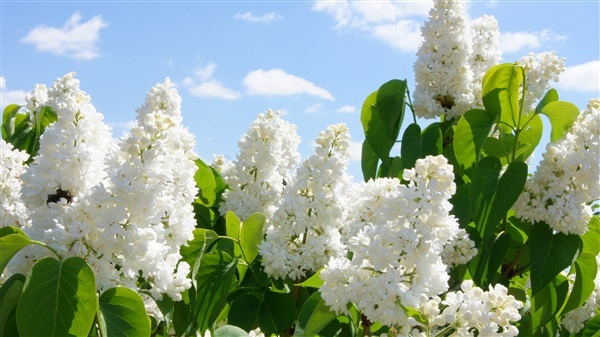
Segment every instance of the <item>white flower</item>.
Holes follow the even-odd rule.
[[[536,102],[543,97],[550,85],[551,81],[558,82],[560,73],[564,72],[565,68],[565,58],[559,59],[554,52],[546,52],[538,54],[530,53],[526,56],[522,57],[520,63],[525,69],[526,76],[525,81],[526,93],[524,99],[524,108],[529,110],[523,111],[526,113],[535,110]]]
[[[472,52],[469,58],[469,64],[473,73],[473,80],[471,83],[474,99],[475,106],[483,107],[481,94],[482,92],[482,81],[483,77],[488,70],[500,62],[501,58],[501,54],[499,50],[499,37],[500,33],[498,27],[498,21],[492,16],[488,15],[485,15],[472,21],[470,26],[472,31],[471,35],[472,41]]]
[[[260,212],[266,215],[268,227],[276,209],[280,206],[285,186],[292,183],[293,168],[297,166],[301,158],[297,150],[300,140],[296,132],[296,126],[281,119],[279,113],[269,110],[264,114],[259,114],[258,118],[252,124],[249,130],[241,138],[238,144],[240,151],[235,162],[229,164],[220,158],[215,161],[230,189],[224,192],[222,197],[224,201],[220,206],[221,215],[232,210],[243,222],[251,213]]]
[[[474,77],[469,61],[472,52],[471,45],[471,33],[465,14],[464,4],[459,1],[434,1],[434,7],[429,11],[430,18],[421,29],[421,33],[424,39],[417,53],[417,60],[414,66],[416,84],[414,94],[414,109],[417,116],[427,118],[433,118],[442,114],[446,114],[450,117],[459,116],[471,108],[475,100],[471,87]]]
[[[586,110],[581,113],[569,131],[559,140],[548,145],[532,179],[527,182],[524,191],[514,206],[516,216],[529,221],[543,221],[560,233],[581,235],[587,231],[587,224],[592,216],[591,202],[600,199],[600,169],[598,164],[600,156],[600,100],[595,99],[590,101]]]
[[[417,308],[422,301],[422,296],[430,298],[446,291],[449,277],[440,257],[444,248],[459,232],[458,222],[449,213],[451,206],[449,199],[456,190],[452,168],[443,156],[429,157],[417,160],[414,170],[404,170],[403,177],[409,185],[402,185],[398,179],[381,179],[364,183],[364,187],[355,189],[365,194],[352,193],[358,199],[348,204],[362,209],[350,211],[348,221],[350,227],[345,234],[350,236],[347,240],[352,259],[344,257],[332,258],[321,273],[324,284],[320,289],[323,299],[335,312],[346,312],[346,305],[352,301],[371,321],[378,321],[385,325],[408,326],[408,317],[403,306]]]
[[[0,160],[1,164],[0,171],[0,198],[1,202],[0,209],[0,227],[8,226],[23,227],[28,223],[29,212],[25,205],[21,199],[21,187],[22,183],[19,177],[24,173],[26,168],[25,163],[30,156],[24,151],[15,150],[10,143],[6,143],[3,139],[0,139]]]
[[[444,250],[442,255],[442,259],[445,264],[450,268],[459,265],[466,264],[477,255],[478,250],[475,246],[475,242],[470,239],[467,233],[464,229],[459,229],[457,235],[451,239],[449,243],[444,246]]]
[[[341,242],[340,230],[344,224],[345,212],[345,192],[350,180],[346,172],[350,156],[349,143],[350,136],[347,127],[343,124],[329,126],[316,140],[315,154],[304,161],[297,171],[294,183],[286,188],[283,202],[274,214],[272,225],[267,231],[265,241],[261,244],[260,249],[266,273],[277,278],[288,277],[293,280],[297,280],[323,267],[330,257],[340,256],[344,251],[344,246]]]

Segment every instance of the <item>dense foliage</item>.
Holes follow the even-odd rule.
[[[2,115],[0,241],[0,336],[405,336],[598,336],[600,329],[600,216],[593,211],[600,198],[600,100],[592,99],[585,111],[561,100],[549,84],[565,66],[553,53],[525,56],[520,62],[499,64],[497,22],[489,15],[469,22],[460,2],[437,1],[422,31],[424,37],[415,66],[416,90],[411,96],[407,80],[389,80],[365,99],[360,116],[365,135],[361,160],[364,182],[353,182],[346,171],[350,156],[350,134],[345,124],[331,125],[316,138],[314,154],[301,161],[296,127],[271,110],[259,116],[239,142],[239,154],[232,162],[219,155],[209,166],[194,154],[195,139],[182,124],[180,97],[169,79],[151,89],[137,112],[137,123],[129,133],[116,141],[72,73],[58,79],[53,86],[36,85],[24,106],[8,105]],[[549,121],[551,138],[545,150],[540,150],[544,117]],[[528,163],[535,149],[545,152],[536,169]],[[424,127],[417,123],[417,117],[440,119]],[[405,115],[412,116],[413,122],[405,126]]]

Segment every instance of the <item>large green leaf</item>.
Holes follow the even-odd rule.
[[[442,138],[441,123],[434,123],[430,125],[421,133],[421,130],[418,124],[414,123],[408,126],[403,135],[401,151],[402,163],[404,169],[408,169],[413,168],[418,159],[424,158],[428,155],[439,155],[442,151]]]
[[[366,139],[374,152],[383,162],[387,162],[389,159],[389,154],[395,142],[395,139],[390,138],[386,130],[387,126],[382,119],[378,108],[376,104],[377,90],[367,97],[367,98],[363,104],[361,111],[361,123],[362,123]]]
[[[3,114],[3,126],[2,131],[4,139],[18,149],[23,150],[30,154],[30,159],[36,155],[39,148],[39,139],[47,127],[56,121],[58,117],[54,109],[48,106],[42,106],[31,114],[22,114],[15,110],[15,106],[11,105],[6,108]]]
[[[299,284],[295,284],[295,286],[305,287],[312,288],[320,288],[324,283],[324,281],[320,278],[320,274],[323,269],[324,268],[321,268],[313,275]]]
[[[529,122],[520,132],[518,140],[517,149],[518,149],[515,156],[516,160],[520,161],[524,161],[528,159],[533,153],[535,149],[538,145],[542,137],[543,131],[543,124],[542,120],[539,115],[534,115]]]
[[[197,276],[197,284],[198,286],[196,298],[197,307],[195,311],[197,314],[197,324],[202,334],[211,327],[227,303],[226,299],[232,288],[236,285],[237,281],[235,277],[235,273],[238,261],[222,251],[217,251],[203,254]]]
[[[262,241],[263,237],[263,230],[266,220],[265,214],[260,213],[252,214],[242,223],[240,233],[239,232],[240,245],[244,253],[244,256],[248,264],[252,263],[258,255],[259,251],[258,247]]]
[[[485,109],[499,116],[501,123],[500,125],[507,133],[512,131],[512,128],[516,127],[520,111],[519,109],[520,89],[523,79],[523,68],[517,64],[504,63],[493,67],[487,71],[482,81],[482,98]]]
[[[595,280],[597,272],[597,264],[595,256],[589,252],[583,252],[574,263],[575,272],[576,278],[567,302],[562,312],[565,313],[583,305],[595,288]]]
[[[546,224],[542,222],[536,224],[532,227],[529,239],[530,257],[530,270],[532,294],[534,295],[545,287],[549,283],[562,271],[569,267],[581,251],[582,245],[582,241],[580,237],[576,235],[566,235],[562,233],[558,233],[554,234],[552,229]]]
[[[537,293],[532,296],[531,305],[532,325],[533,331],[537,330],[547,324],[558,312],[562,307],[565,301],[569,289],[568,280],[563,275],[558,275],[553,279]]]
[[[600,315],[597,315],[590,320],[586,323],[584,328],[581,333],[581,337],[600,337]]]
[[[31,244],[34,244],[35,242],[29,239],[22,231],[18,230],[18,232],[14,231],[10,231],[12,227],[2,227],[8,229],[3,231],[5,234],[10,232],[14,233],[12,234],[4,235],[0,237],[0,273],[2,273],[14,255],[15,255],[23,248]]]
[[[568,102],[558,101],[545,104],[539,113],[546,115],[549,119],[552,127],[551,136],[551,141],[554,142],[558,140],[567,132],[579,115],[579,110],[576,105]]]
[[[261,329],[266,335],[275,334],[280,334],[291,326],[296,317],[296,308],[294,300],[291,293],[282,293],[278,292],[268,291],[264,295],[264,299],[259,309],[259,325]]]
[[[215,337],[249,337],[249,334],[245,331],[236,326],[229,325],[225,325],[220,327],[216,329],[213,335]]]
[[[376,104],[382,121],[385,127],[385,131],[389,139],[394,140],[398,138],[399,133],[405,110],[405,100],[407,89],[407,81],[395,79],[387,82],[378,89],[376,99]]]
[[[470,198],[471,212],[477,229],[481,237],[484,241],[488,241],[493,235],[498,225],[516,201],[523,190],[527,176],[527,165],[522,162],[513,162],[508,165],[504,174],[500,175],[502,168],[499,158],[489,156],[482,159],[474,169],[470,192]]]
[[[454,131],[453,146],[456,159],[463,170],[468,170],[474,166],[480,159],[483,146],[492,128],[497,121],[498,111],[488,110],[474,109],[468,111],[460,118]]]
[[[142,299],[138,293],[131,289],[123,287],[116,287],[107,290],[99,297],[99,306],[103,316],[107,331],[107,336],[122,336],[126,337],[131,336],[149,336],[151,332],[150,329],[150,321],[146,313],[144,303]]]
[[[216,197],[216,192],[217,184],[215,178],[213,174],[213,170],[200,159],[196,159],[195,163],[197,167],[197,170],[194,176],[195,181],[197,186],[199,190],[199,195],[196,201],[197,202],[209,207],[215,203]]]
[[[544,96],[540,101],[536,107],[535,112],[537,114],[541,113],[542,108],[546,105],[552,102],[558,101],[559,98],[557,90],[553,88],[549,90],[548,90]]]
[[[53,258],[47,257],[38,261],[32,268],[27,278],[17,309],[17,325],[21,336],[86,336],[90,330],[96,313],[96,287],[94,274],[92,270],[81,257],[71,257],[63,261],[59,261]]]
[[[183,261],[187,262],[191,267],[191,277],[193,285],[196,287],[196,276],[198,272],[203,254],[207,251],[208,247],[218,238],[218,234],[214,231],[202,228],[197,228],[193,230],[194,239],[187,242],[187,245],[180,247],[180,253],[182,256]]]
[[[294,335],[296,337],[304,337],[315,336],[338,316],[332,311],[329,308],[322,299],[319,292],[314,292],[304,304],[299,314]]]
[[[368,141],[365,139],[362,146],[361,159],[361,165],[363,176],[365,182],[371,179],[375,179],[377,174],[377,170],[379,158],[372,148]]]
[[[10,137],[14,134],[16,119],[16,117],[21,107],[16,104],[10,104],[5,107],[3,112],[2,123],[2,139],[10,143]],[[23,114],[21,118],[26,118]]]
[[[243,293],[235,298],[230,305],[230,309],[228,313],[228,323],[239,327],[247,331],[255,329],[258,325],[258,315],[259,311],[256,309],[260,307],[262,300],[257,293]]]
[[[583,252],[589,252],[595,256],[600,254],[600,216],[596,215],[591,218],[588,224],[588,231],[581,236],[583,243]]]
[[[484,244],[477,260],[477,265],[473,274],[473,280],[480,288],[486,288],[491,284],[495,283],[498,279],[500,274],[500,268],[510,247],[512,239],[510,234],[506,232],[501,232],[494,240]]]
[[[13,336],[18,336],[16,321],[16,310],[26,279],[24,275],[20,274],[14,274],[1,285],[0,290],[0,337],[4,336],[8,337]]]

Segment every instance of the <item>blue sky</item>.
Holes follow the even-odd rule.
[[[24,95],[37,83],[52,84],[55,79],[71,71],[76,71],[83,90],[89,93],[96,108],[119,137],[135,117],[135,108],[142,104],[146,93],[152,86],[168,77],[176,83],[183,100],[182,107],[185,124],[197,138],[197,151],[203,159],[211,163],[213,153],[235,158],[238,140],[258,114],[269,108],[282,111],[285,119],[297,125],[302,140],[301,151],[305,159],[312,151],[313,139],[329,124],[345,122],[351,130],[355,152],[350,171],[360,180],[359,145],[363,139],[359,118],[362,102],[371,92],[390,79],[408,79],[410,87],[414,86],[413,66],[420,39],[419,27],[426,20],[431,1],[393,2],[381,1],[339,2],[285,1],[185,1],[178,2],[150,1],[2,1],[0,5],[1,27],[0,71],[1,75],[2,107],[11,103],[22,103]],[[472,19],[488,13],[499,20],[504,61],[513,62],[530,52],[554,51],[566,60],[567,69],[556,86],[562,99],[571,101],[583,110],[589,99],[599,97],[600,75],[600,1],[528,1],[479,1],[468,3],[468,14]]]

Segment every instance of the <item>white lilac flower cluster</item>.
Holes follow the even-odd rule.
[[[476,335],[490,337],[510,337],[519,335],[518,328],[512,324],[520,320],[521,316],[519,310],[523,307],[523,303],[515,299],[512,295],[508,295],[508,289],[500,284],[490,285],[488,292],[476,287],[471,280],[466,280],[461,285],[461,290],[454,292],[448,292],[443,301],[438,295],[428,300],[425,296],[421,296],[420,309],[427,321],[422,323],[411,318],[410,323],[414,331],[413,336],[429,336],[442,331],[452,331],[451,336],[462,337],[470,337]]]
[[[239,153],[235,162],[228,164],[221,158],[216,158],[215,163],[230,189],[224,192],[222,197],[224,201],[219,208],[222,215],[231,210],[241,219],[245,220],[249,215],[255,212],[261,212],[265,214],[269,225],[275,211],[280,206],[285,185],[292,183],[294,168],[300,163],[300,155],[297,149],[301,140],[297,134],[295,125],[281,119],[279,112],[268,111],[264,114],[259,114],[257,119],[253,122],[249,130],[241,138],[238,144],[239,148]]]
[[[316,141],[315,154],[305,160],[297,170],[293,184],[287,187],[280,207],[275,211],[272,222],[272,226],[267,229],[265,241],[259,247],[266,273],[276,278],[289,278],[295,281],[305,277],[307,273],[314,272],[323,267],[330,257],[337,257],[344,253],[345,246],[341,243],[340,229],[344,226],[346,189],[350,183],[350,179],[346,172],[350,155],[350,134],[345,124],[330,125],[326,130],[321,132]]]
[[[472,22],[468,21],[465,14],[464,4],[460,1],[434,1],[434,7],[429,11],[430,18],[421,29],[421,33],[424,39],[417,53],[417,60],[414,66],[416,84],[414,94],[414,110],[417,117],[432,118],[445,114],[451,118],[459,116],[471,108],[481,105],[481,81],[488,68],[498,63],[500,59],[499,46],[499,34],[497,21],[492,16],[484,16]]]
[[[79,89],[79,82],[71,72],[57,81],[47,93],[47,101],[35,103],[51,106],[58,113],[58,120],[46,129],[40,140],[39,153],[21,177],[23,201],[31,213],[31,224],[23,229],[33,239],[44,242],[58,252],[62,257],[79,256],[85,259],[95,272],[97,287],[101,291],[119,284],[138,290],[149,285],[149,294],[155,299],[161,299],[164,293],[177,301],[181,298],[180,293],[191,286],[191,282],[187,277],[190,267],[180,262],[179,247],[191,239],[195,223],[192,203],[197,193],[194,179],[195,167],[194,138],[181,124],[180,97],[169,80],[154,87],[147,95],[145,104],[138,109],[137,126],[117,144],[112,138],[110,130],[102,121],[102,115],[95,111],[88,95]],[[10,262],[9,272],[27,272],[33,261],[42,257],[39,250],[25,249]]]
[[[525,69],[525,84],[526,92],[523,105],[527,113],[534,110],[538,100],[541,99],[548,89],[551,82],[559,82],[559,76],[565,69],[565,58],[560,58],[553,52],[544,52],[538,54],[530,53],[526,56],[522,57],[520,63]]]
[[[600,156],[600,99],[590,100],[586,109],[582,111],[573,125],[561,139],[548,145],[532,179],[526,183],[525,190],[514,205],[516,217],[535,222],[544,221],[557,232],[580,235],[587,231],[587,224],[592,216],[591,203],[600,199],[600,169],[598,163]]]
[[[378,321],[385,325],[407,326],[408,318],[404,307],[418,308],[421,296],[432,297],[448,290],[446,266],[441,257],[444,247],[459,231],[458,221],[449,212],[452,207],[448,199],[455,193],[454,175],[451,167],[443,156],[429,157],[417,161],[414,169],[404,171],[403,179],[409,182],[404,186],[398,179],[384,179],[367,183],[365,188],[373,198],[372,207],[367,206],[368,201],[364,201],[364,211],[352,213],[359,217],[348,222],[362,222],[361,226],[354,223],[353,228],[361,228],[348,239],[348,249],[353,258],[339,257],[330,259],[320,275],[325,284],[320,288],[323,299],[333,311],[347,313],[347,303],[354,303],[370,321]]]
[[[595,288],[583,305],[565,314],[561,321],[561,325],[564,326],[567,331],[572,334],[576,334],[583,329],[585,321],[588,321],[597,315],[597,312],[600,307],[600,255],[596,255],[597,271],[595,281]],[[572,287],[572,283],[570,283],[571,289]]]
[[[26,168],[25,163],[30,156],[24,151],[15,150],[10,143],[6,143],[3,139],[0,139],[0,162],[3,164],[0,167],[0,200],[2,201],[0,207],[0,228],[6,226],[23,227],[27,224],[29,216],[29,212],[22,200],[21,195],[21,184],[20,176],[24,173]]]

